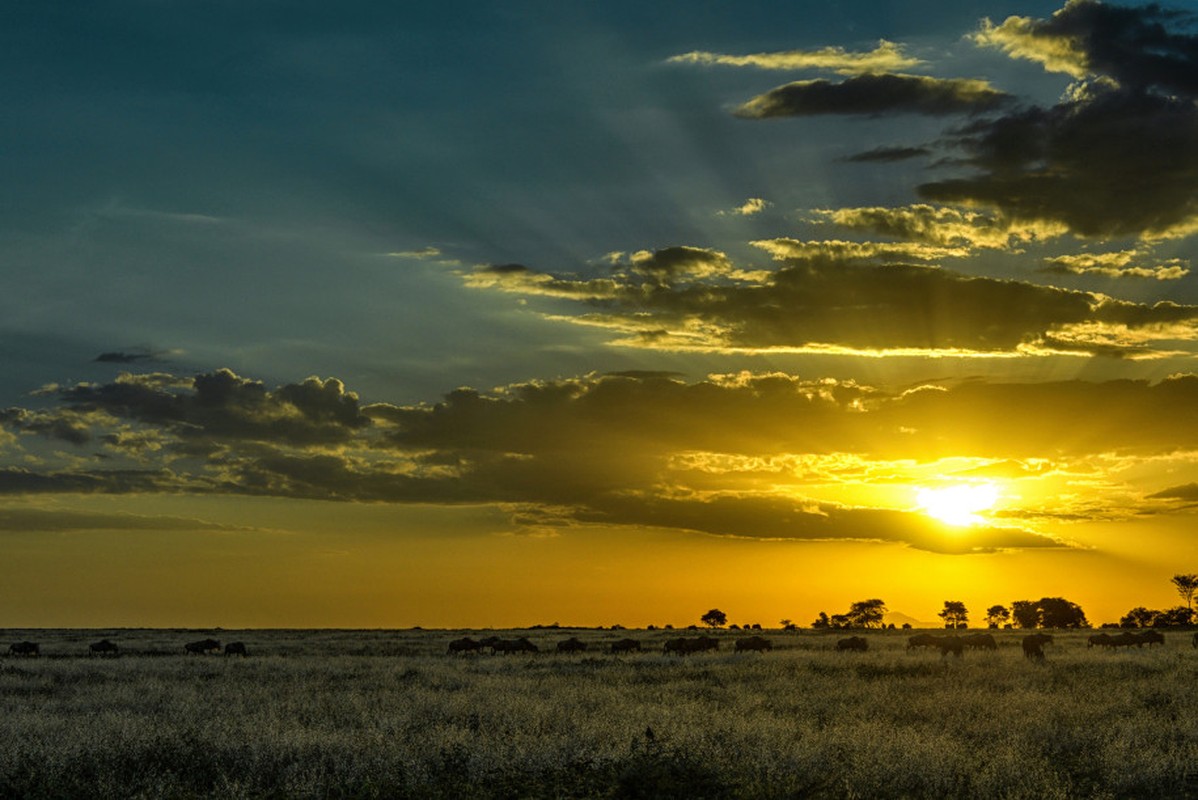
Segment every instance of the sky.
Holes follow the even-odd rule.
[[[1058,595],[1080,604],[1095,625],[1138,607],[1178,606],[1170,577],[1198,571],[1198,274],[1198,18],[1182,4],[1002,1],[471,3],[97,2],[6,4],[0,11],[0,351],[0,626],[447,627],[690,624],[716,606],[734,623],[808,622],[870,597],[915,620],[934,621],[945,600],[964,601],[976,625],[991,605]]]

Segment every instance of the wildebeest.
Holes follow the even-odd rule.
[[[640,642],[634,639],[626,638],[610,643],[609,653],[618,654],[633,652],[640,652],[641,648]]]
[[[97,655],[104,656],[117,656],[119,653],[119,646],[108,639],[104,639],[89,645],[89,656],[93,656]]]
[[[864,637],[852,636],[838,641],[836,647],[836,651],[864,652],[868,650],[868,642]]]
[[[683,655],[719,649],[719,641],[713,637],[700,636],[698,637],[686,637],[669,640],[663,645],[663,653]]]
[[[472,653],[478,653],[484,645],[480,642],[474,640],[469,637],[465,637],[451,641],[448,645],[447,653],[451,654]]]
[[[955,636],[938,636],[924,633],[911,636],[908,640],[908,649],[923,647],[938,649],[942,657],[952,654],[961,658],[966,644],[962,638]]]
[[[587,650],[588,645],[575,637],[570,637],[572,638],[556,643],[556,651],[559,653],[579,653]]]
[[[997,642],[992,634],[979,632],[961,637],[965,647],[972,649],[991,650],[998,650]]]
[[[218,640],[212,639],[205,639],[197,641],[191,642],[184,645],[185,652],[189,654],[207,654],[220,652],[221,648],[221,644]]]
[[[1109,633],[1099,633],[1088,636],[1087,648],[1100,647],[1105,647],[1107,648],[1114,647],[1113,638]]]
[[[1021,644],[1023,652],[1026,658],[1038,661],[1044,660],[1043,645],[1053,643],[1053,636],[1049,634],[1038,633],[1025,636],[1022,640]]]
[[[734,652],[742,652],[747,651],[764,652],[772,650],[772,643],[767,639],[761,636],[752,636],[745,638],[737,639],[734,646]]]
[[[505,654],[524,652],[534,653],[539,652],[539,648],[524,636],[514,640],[506,640],[500,639],[496,640],[490,645],[493,653],[501,653]]]
[[[38,643],[27,641],[12,643],[9,648],[9,654],[16,656],[36,657],[40,655],[40,647]]]
[[[1142,642],[1150,647],[1154,644],[1159,644],[1164,645],[1165,641],[1163,634],[1158,631],[1152,630],[1142,632],[1139,636]]]
[[[230,642],[225,645],[224,650],[224,656],[237,655],[244,657],[248,656],[248,652],[246,646],[243,642]]]

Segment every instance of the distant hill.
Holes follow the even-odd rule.
[[[936,623],[919,620],[907,614],[896,611],[891,611],[884,614],[883,621],[887,624],[893,624],[897,627],[901,628],[903,624],[908,624],[915,628],[924,628],[943,627]]]

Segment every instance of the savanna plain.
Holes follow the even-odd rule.
[[[355,631],[5,630],[1,642],[38,641],[39,657],[0,657],[0,795],[6,798],[127,797],[496,798],[1167,798],[1198,797],[1198,655],[1189,633],[1169,632],[1164,646],[1110,650],[1087,647],[1088,631],[1057,632],[1042,662],[1024,658],[1019,631],[997,631],[998,650],[966,652],[962,658],[906,648],[909,631],[866,634],[867,652],[838,652],[836,634],[764,631],[772,651],[735,652],[736,631],[717,632],[719,651],[681,655],[663,653],[663,644],[684,631],[550,629],[521,631]],[[447,653],[451,640],[492,635],[529,638],[541,652],[504,655]],[[247,657],[186,654],[183,644],[208,636],[246,643]],[[89,644],[105,637],[119,645],[119,656],[90,656]],[[589,645],[584,653],[556,653],[556,644],[573,636]],[[636,638],[643,651],[612,655],[611,642]]]

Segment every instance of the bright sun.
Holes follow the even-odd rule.
[[[916,500],[920,508],[928,515],[947,524],[955,526],[969,526],[985,522],[977,513],[993,507],[999,496],[999,489],[994,483],[963,484],[939,488],[919,488],[916,493]]]

